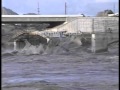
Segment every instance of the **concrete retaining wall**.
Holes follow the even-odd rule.
[[[105,32],[105,29],[106,31],[109,27],[110,28],[114,31],[118,32],[118,17],[76,17],[78,18],[74,18],[74,20],[67,22],[64,24],[51,29],[49,30],[54,31],[52,30],[59,31],[63,31],[65,30],[70,33],[77,33],[81,31],[82,32],[92,33],[93,31],[96,32]]]

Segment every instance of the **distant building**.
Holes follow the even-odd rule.
[[[99,17],[107,17],[109,13],[110,14],[114,14],[112,10],[103,10],[105,11],[98,12],[96,16]]]
[[[119,13],[114,13],[116,14],[108,14],[109,17],[119,17]]]

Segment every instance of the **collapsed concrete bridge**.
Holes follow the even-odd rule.
[[[116,37],[117,33],[112,33],[112,37],[111,34],[110,36],[108,32],[104,33],[96,33],[92,34],[92,37],[91,34],[85,34],[87,35],[80,34],[76,35],[72,34],[71,36],[67,36],[61,37],[61,32],[59,32],[59,36],[54,38],[60,38],[57,40],[63,39],[67,37],[71,38],[72,37],[76,37],[80,40],[77,40],[77,42],[80,41],[82,45],[85,45],[88,43],[90,44],[90,42],[92,46],[91,48],[92,52],[108,51],[106,50],[108,50],[108,46],[113,43],[118,42],[118,37]],[[45,35],[39,31],[28,31],[26,32],[20,33],[14,36],[11,40],[13,43],[14,41],[14,50],[19,50],[29,45],[29,46],[33,45],[34,46],[39,46],[40,44],[47,45],[48,45],[49,41],[50,40],[52,40],[50,39],[54,37],[50,37]],[[63,35],[67,32],[62,32],[62,36]],[[57,43],[59,41],[55,41],[53,44]],[[84,43],[85,41],[85,44]]]
[[[91,51],[94,52],[100,51],[103,50],[107,50],[109,43],[113,42],[117,40],[118,40],[119,36],[118,34],[119,30],[118,23],[118,17],[73,17],[75,18],[71,17],[72,18],[71,21],[69,17],[69,20],[68,18],[66,23],[65,23],[50,29],[46,29],[45,31],[35,32],[35,31],[33,32],[37,34],[39,38],[43,38],[42,37],[46,40],[45,41],[48,39],[45,39],[47,35],[47,38],[52,37],[58,37],[65,36],[65,34],[69,36],[75,35],[79,35],[80,37],[81,33],[83,35],[87,33],[89,37],[85,36],[85,38],[90,38],[91,40]],[[66,17],[62,17],[62,20],[66,22]],[[113,32],[111,33],[106,31],[110,29]],[[64,31],[67,33],[61,34],[58,32],[64,32]],[[7,20],[4,22],[8,22]],[[32,37],[34,37],[33,34]],[[56,20],[58,19],[53,19]],[[4,18],[3,20],[5,20]],[[52,20],[51,18],[50,20]],[[30,22],[30,19],[29,20]]]

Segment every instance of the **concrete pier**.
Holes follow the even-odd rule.
[[[107,43],[108,45],[108,41],[106,33],[94,33],[96,34],[92,34],[92,42],[91,49],[93,53],[99,52],[106,51],[108,50]]]
[[[107,51],[109,47],[109,43],[110,44],[113,42],[117,42],[119,37],[118,33],[116,32],[115,32],[111,34],[110,34],[107,32],[97,32],[99,33],[94,33],[90,36],[92,37],[91,40],[92,44],[91,42],[91,51],[94,53],[98,52]]]
[[[16,41],[12,42],[14,43],[14,51],[18,50],[17,49],[17,45]]]

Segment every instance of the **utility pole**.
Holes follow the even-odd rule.
[[[39,7],[39,1],[38,4],[38,16],[40,14]]]
[[[115,4],[114,2],[113,9],[115,15]]]
[[[67,13],[67,3],[65,1],[65,16]]]

